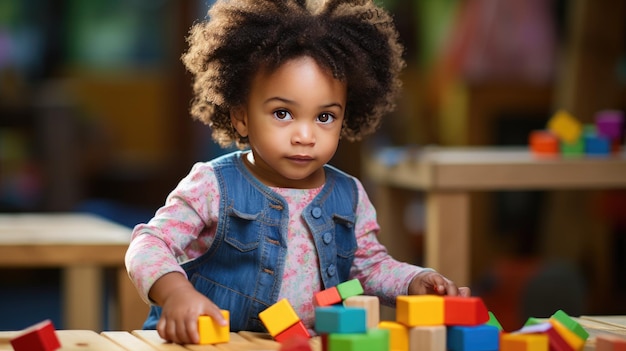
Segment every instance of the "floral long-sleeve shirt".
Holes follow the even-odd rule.
[[[126,256],[126,265],[130,277],[144,300],[149,303],[148,293],[154,282],[167,273],[174,272],[185,273],[180,264],[199,257],[207,251],[213,242],[218,221],[220,196],[218,182],[210,163],[197,163],[188,174],[168,196],[165,204],[148,223],[136,225]],[[322,289],[317,255],[313,239],[301,215],[304,208],[312,201],[323,187],[308,189],[271,188],[288,202],[289,210],[288,250],[279,298],[287,298],[304,324],[310,328],[314,322],[314,308],[312,301],[313,294]],[[361,183],[355,178],[358,189],[359,201],[356,212],[355,233],[358,245],[350,275],[361,280],[365,294],[379,296],[383,304],[394,305],[396,295],[407,294],[409,283],[423,268],[398,261],[391,257],[377,239],[379,228],[376,218],[376,213]]]

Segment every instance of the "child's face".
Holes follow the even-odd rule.
[[[248,102],[243,108],[235,110],[231,115],[234,126],[243,137],[247,135],[252,153],[248,155],[249,168],[263,183],[269,186],[296,188],[310,188],[322,185],[325,180],[323,165],[330,161],[337,149],[346,106],[346,84],[333,78],[331,74],[320,68],[314,60],[308,57],[301,57],[287,62],[271,73],[262,71],[256,75],[252,82]]]

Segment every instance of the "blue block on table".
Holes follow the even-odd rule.
[[[338,305],[323,307],[319,307],[315,309],[315,331],[320,334],[341,333],[341,334],[350,333],[366,333],[366,311],[364,308],[356,307],[346,307]]]
[[[491,325],[483,324],[484,325],[472,326],[452,326],[447,328],[447,332],[446,339],[448,351],[495,351],[499,349],[499,336],[500,330],[496,327]]]

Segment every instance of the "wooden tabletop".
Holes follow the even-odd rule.
[[[378,183],[418,190],[491,190],[540,189],[578,189],[621,188],[626,186],[626,151],[614,155],[593,157],[589,156],[571,157],[560,156],[549,158],[535,156],[525,147],[436,147],[414,148],[385,148],[373,156],[364,158],[365,174]]]
[[[55,266],[74,265],[82,263],[89,263],[114,266],[123,265],[125,252],[130,241],[131,229],[92,215],[83,214],[55,213],[55,215],[27,213],[25,214],[0,214],[0,266],[13,267]]]

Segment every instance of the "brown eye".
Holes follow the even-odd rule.
[[[335,118],[332,114],[326,113],[321,113],[317,118],[318,122],[322,123],[323,124],[328,124],[334,121],[335,119]]]
[[[274,112],[274,117],[280,120],[291,119],[291,116],[289,112],[285,110],[278,110]]]

